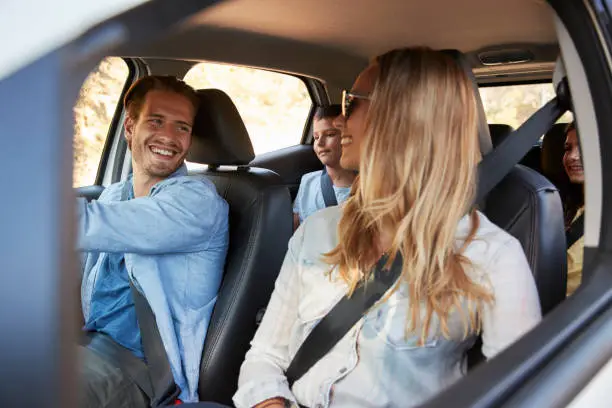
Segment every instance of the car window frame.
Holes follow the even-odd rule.
[[[136,79],[138,70],[137,65],[134,59],[122,57],[117,57],[122,59],[127,66],[128,70],[128,75],[121,92],[111,120],[109,126],[105,140],[101,156],[99,161],[95,179],[93,186],[103,186],[103,184],[108,164],[112,162],[111,157],[111,153],[116,137],[121,137],[123,133],[123,116],[124,112],[123,105],[123,100],[127,92]],[[81,187],[88,187],[86,186],[78,186]]]

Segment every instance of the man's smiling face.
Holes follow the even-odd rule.
[[[175,92],[154,90],[148,92],[137,118],[127,117],[125,126],[127,143],[131,150],[134,170],[154,178],[166,178],[176,171],[183,163],[191,143],[192,128],[195,115],[195,110],[189,99]]]

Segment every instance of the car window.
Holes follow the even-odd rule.
[[[506,124],[511,126],[516,129],[541,107],[556,96],[552,83],[513,85],[503,86],[481,87],[480,92],[488,123],[493,124]],[[561,122],[567,122],[571,121],[571,114],[568,113],[558,120]]]
[[[112,121],[130,72],[129,68],[123,59],[116,57],[107,57],[93,70],[82,85],[74,110],[75,121],[74,126],[74,154],[73,187],[79,187],[95,184],[99,165]]]
[[[299,78],[290,75],[258,69],[222,64],[205,63],[199,63],[190,69],[184,78],[185,82],[196,89],[215,88],[222,90],[227,93],[236,105],[248,131],[256,154],[260,154],[295,145],[300,143],[312,104],[306,84]]]

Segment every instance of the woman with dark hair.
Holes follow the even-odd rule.
[[[350,189],[356,174],[350,170],[343,169],[340,164],[341,149],[340,142],[340,129],[334,127],[333,122],[341,113],[341,105],[331,105],[324,107],[319,107],[315,112],[313,124],[313,149],[318,158],[324,166],[324,169],[305,174],[302,178],[294,204],[294,230],[309,216],[325,207],[341,204],[349,197]]]
[[[563,165],[570,181],[565,197],[564,208],[566,227],[568,242],[568,259],[567,296],[571,295],[581,283],[582,273],[583,255],[584,241],[583,236],[582,219],[584,212],[584,171],[581,158],[576,127],[574,121],[568,125],[566,130],[565,151],[563,158]]]

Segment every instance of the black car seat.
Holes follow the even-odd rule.
[[[546,313],[550,311],[565,298],[567,268],[563,210],[559,193],[556,187],[539,173],[522,165],[517,165],[491,192],[486,199],[484,212],[489,219],[518,239],[522,245],[532,270],[539,295],[542,312]],[[482,154],[485,155],[493,148],[477,84],[470,66],[464,56],[458,51],[451,51],[452,55],[458,59],[473,82],[475,95],[479,106],[479,135]]]
[[[292,206],[289,192],[280,176],[270,170],[248,167],[255,154],[244,124],[235,106],[227,94],[217,89],[199,90],[200,106],[195,122],[192,146],[187,161],[209,165],[208,169],[191,172],[202,174],[214,183],[219,193],[229,203],[229,249],[226,260],[224,277],[208,330],[201,362],[199,384],[199,399],[229,404],[236,390],[239,370],[256,328],[257,313],[267,305],[293,231],[292,222]]]
[[[512,126],[505,124],[488,124],[492,144],[494,148],[498,146],[509,134],[515,130]]]

